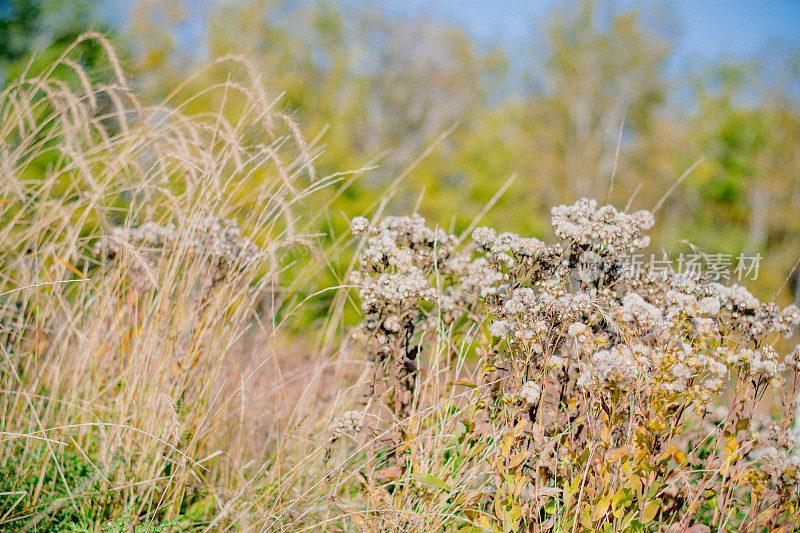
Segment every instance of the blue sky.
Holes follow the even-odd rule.
[[[676,35],[675,57],[682,61],[712,61],[724,58],[733,59],[745,59],[767,55],[777,45],[800,49],[800,0],[682,0],[662,1],[658,3],[629,0],[618,0],[617,5],[625,7],[638,5],[658,13],[655,17]],[[434,20],[463,27],[480,42],[501,42],[513,48],[532,34],[534,28],[538,28],[553,7],[570,3],[545,0],[362,0],[366,3],[384,5],[389,13],[403,15],[429,14]]]

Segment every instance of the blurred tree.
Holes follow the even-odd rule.
[[[111,32],[111,28],[103,19],[95,3],[90,0],[0,0],[0,83],[15,77],[34,59],[33,69],[47,65],[83,32],[94,29],[107,34]],[[82,47],[84,66],[90,68],[102,57],[97,47],[88,43]]]
[[[509,61],[497,48],[482,53],[461,29],[443,28],[423,18],[398,24],[374,9],[355,10],[334,2],[297,3],[284,1],[252,0],[235,3],[211,3],[205,16],[206,54],[213,58],[234,55],[244,56],[255,67],[275,96],[284,93],[277,105],[299,111],[307,134],[326,131],[323,141],[326,154],[319,162],[322,173],[359,168],[373,161],[380,166],[348,189],[336,208],[352,214],[365,210],[385,188],[443,133],[456,126],[449,141],[416,168],[396,197],[396,210],[412,209],[421,190],[427,189],[421,210],[446,220],[450,215],[440,205],[470,205],[467,216],[476,214],[506,176],[473,175],[472,169],[459,169],[453,164],[470,158],[459,157],[465,143],[474,149],[483,143],[468,141],[478,135],[491,111],[488,101],[496,87],[503,87]],[[132,38],[137,44],[135,58],[141,81],[156,95],[165,95],[183,81],[184,67],[172,25],[185,25],[186,10],[171,2],[175,15],[167,18],[161,2],[151,0],[138,4]],[[187,87],[188,91],[225,80],[237,66],[211,69]],[[442,187],[435,175],[455,176],[465,171],[464,188]],[[201,96],[194,101],[197,111],[210,103]]]
[[[636,11],[620,12],[610,11],[604,24],[599,10],[610,6],[584,0],[571,12],[565,9],[555,11],[547,25],[549,50],[541,82],[542,89],[531,92],[520,117],[525,120],[523,143],[537,148],[522,168],[532,169],[531,180],[554,186],[540,189],[549,205],[581,196],[605,197],[613,168],[621,125],[625,124],[622,139],[624,160],[626,147],[650,131],[654,114],[662,108],[667,90],[661,73],[670,49],[668,43],[645,29]],[[624,182],[637,184],[650,177],[619,171],[616,199],[632,191]]]
[[[763,91],[759,79],[764,79],[757,65],[727,65],[712,70],[701,80],[698,89],[699,110],[693,118],[692,127],[687,133],[711,159],[705,169],[693,183],[703,201],[702,211],[693,214],[696,218],[708,220],[703,226],[718,229],[721,234],[730,233],[734,251],[769,253],[774,284],[780,285],[798,259],[797,244],[800,228],[796,215],[800,202],[800,156],[797,151],[800,141],[800,106],[796,100],[775,97],[776,90]]]
[[[307,136],[320,136],[325,155],[317,159],[320,175],[378,164],[335,198],[332,188],[308,200],[308,211],[319,215],[316,230],[335,235],[343,231],[346,217],[364,213],[416,162],[393,197],[389,210],[404,213],[416,207],[429,218],[456,231],[464,230],[513,172],[517,181],[484,220],[505,229],[541,236],[549,231],[549,207],[584,196],[650,209],[683,172],[702,156],[706,158],[664,204],[653,241],[673,250],[684,236],[713,252],[768,251],[787,269],[800,232],[795,212],[800,202],[798,99],[783,87],[798,87],[798,56],[780,71],[761,72],[752,65],[722,65],[696,76],[694,93],[679,100],[673,95],[686,93],[690,71],[672,79],[665,74],[672,41],[654,28],[646,9],[621,9],[611,0],[577,0],[555,10],[545,24],[544,44],[532,50],[533,62],[512,61],[503,50],[478,45],[461,30],[420,18],[391,20],[380,9],[333,0],[215,0],[200,4],[187,0],[138,0],[131,10],[127,44],[137,83],[157,100],[180,88],[175,101],[192,96],[183,111],[200,114],[222,102],[235,114],[237,95],[205,89],[241,76],[259,75],[270,90],[267,96],[300,121]],[[8,35],[25,35],[39,12],[25,3],[6,0],[23,11],[9,17]],[[197,66],[230,54],[246,57],[253,70],[232,62],[221,62],[189,79]],[[25,57],[16,41],[10,38],[5,53]],[[762,79],[774,79],[781,86],[758,86]],[[512,86],[517,77],[533,80],[529,85]],[[434,144],[438,145],[419,162],[418,157]],[[36,0],[36,6],[59,0]]]
[[[31,36],[35,35],[38,28],[41,15],[40,6],[35,2],[29,2],[25,0],[1,0],[0,5],[0,47],[0,60],[4,64],[14,61],[30,53],[33,48]]]

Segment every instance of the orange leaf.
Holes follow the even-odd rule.
[[[83,279],[87,279],[85,275],[76,268],[68,263],[60,259],[56,258],[56,262],[57,262],[68,268],[70,270],[80,278]]]

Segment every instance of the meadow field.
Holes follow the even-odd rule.
[[[532,102],[474,106],[476,114],[465,118],[442,105],[467,89],[442,82],[451,93],[428,91],[418,126],[401,129],[387,110],[372,131],[348,123],[344,100],[279,75],[246,54],[224,54],[155,91],[113,39],[89,30],[9,69],[0,97],[0,524],[2,532],[345,531],[636,532],[800,531],[800,313],[792,292],[800,251],[797,103],[740,108],[724,95],[684,122],[613,112],[581,131],[582,96],[559,90],[525,136],[504,118]],[[406,135],[386,154],[372,134]],[[623,16],[616,30],[623,36],[640,30]],[[565,126],[552,119],[559,108],[576,120]],[[634,138],[622,141],[626,120]]]

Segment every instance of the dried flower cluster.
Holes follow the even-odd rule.
[[[172,243],[176,237],[176,228],[174,224],[162,225],[149,221],[137,227],[118,226],[111,228],[110,235],[99,239],[95,245],[94,250],[95,255],[110,259],[120,255],[122,243],[137,244],[155,248],[160,248]]]
[[[571,206],[563,205],[555,207],[551,210],[552,225],[556,236],[578,247],[613,254],[622,251],[630,251],[648,246],[650,238],[642,233],[651,228],[655,222],[653,215],[647,211],[639,211],[632,214],[617,211],[613,206],[607,205],[598,208],[596,200],[583,198]]]
[[[330,425],[329,430],[331,434],[331,438],[334,440],[338,439],[347,435],[352,435],[360,432],[363,425],[364,414],[359,411],[352,410],[343,413],[343,414],[333,419]]]
[[[796,499],[800,498],[800,453],[794,452],[793,454],[785,449],[779,449],[775,447],[768,447],[761,450],[760,457],[760,463],[765,472],[776,487],[778,491],[784,498],[790,499]]]
[[[258,258],[261,249],[250,240],[243,236],[240,226],[233,220],[210,216],[192,218],[180,229],[174,224],[161,225],[151,221],[136,227],[121,226],[112,228],[109,235],[99,238],[94,247],[94,255],[105,261],[118,259],[127,248],[133,251],[130,276],[143,288],[150,288],[146,273],[154,267],[158,258],[179,248],[186,248],[195,255],[205,258],[209,266],[210,283],[214,285],[226,278],[233,269],[243,268],[252,263]]]
[[[496,278],[486,260],[471,260],[468,254],[455,252],[456,237],[441,230],[433,230],[427,227],[423,218],[416,214],[411,217],[386,217],[374,226],[361,216],[351,221],[354,233],[367,237],[367,248],[361,253],[359,269],[351,274],[351,282],[358,287],[365,318],[356,335],[371,341],[376,360],[388,364],[387,375],[392,382],[395,395],[395,412],[398,417],[406,416],[411,403],[416,379],[420,338],[428,330],[435,329],[437,320],[454,321],[476,305],[481,287],[491,285]],[[444,281],[438,288],[431,282],[436,275]]]
[[[479,227],[472,233],[476,251],[457,252],[454,236],[426,228],[422,217],[389,217],[373,225],[362,219],[353,220],[353,231],[368,238],[354,282],[359,287],[365,318],[359,330],[383,359],[403,368],[414,358],[413,372],[420,372],[419,358],[429,355],[420,339],[421,330],[451,334],[453,321],[461,317],[460,329],[485,333],[474,354],[482,359],[483,377],[477,385],[481,395],[471,409],[473,420],[502,433],[514,429],[497,453],[540,455],[538,460],[515,462],[512,471],[495,471],[501,479],[529,480],[540,494],[561,494],[555,503],[587,529],[592,524],[650,523],[719,526],[726,520],[744,524],[745,511],[767,513],[759,518],[765,525],[782,525],[799,507],[798,461],[789,430],[798,401],[785,385],[787,377],[796,387],[800,346],[783,358],[778,349],[780,338],[791,336],[800,320],[798,307],[759,301],[748,289],[643,269],[633,272],[620,268],[622,254],[649,246],[646,232],[655,222],[647,210],[628,214],[586,199],[552,209],[553,230],[560,241],[550,246],[539,240]],[[548,498],[523,498],[520,491],[497,486],[486,498],[487,513],[499,516],[501,509],[538,521]],[[781,397],[786,419],[768,432],[752,412],[768,390]],[[642,509],[610,507],[613,497],[619,506],[630,494],[643,500]],[[596,261],[598,276],[585,276],[586,257]],[[709,492],[729,494],[724,502],[698,499]],[[413,397],[417,381],[403,382],[405,398]],[[754,464],[744,460],[745,452],[762,450]],[[727,488],[730,476],[753,481]],[[714,406],[732,396],[721,417]],[[583,501],[565,493],[581,487]],[[761,501],[751,500],[746,491],[757,489]],[[407,400],[396,414],[405,416],[410,408]],[[721,509],[734,514],[723,519]]]
[[[538,403],[541,396],[541,389],[537,383],[530,381],[523,384],[518,393],[519,398],[528,406],[534,406]]]

